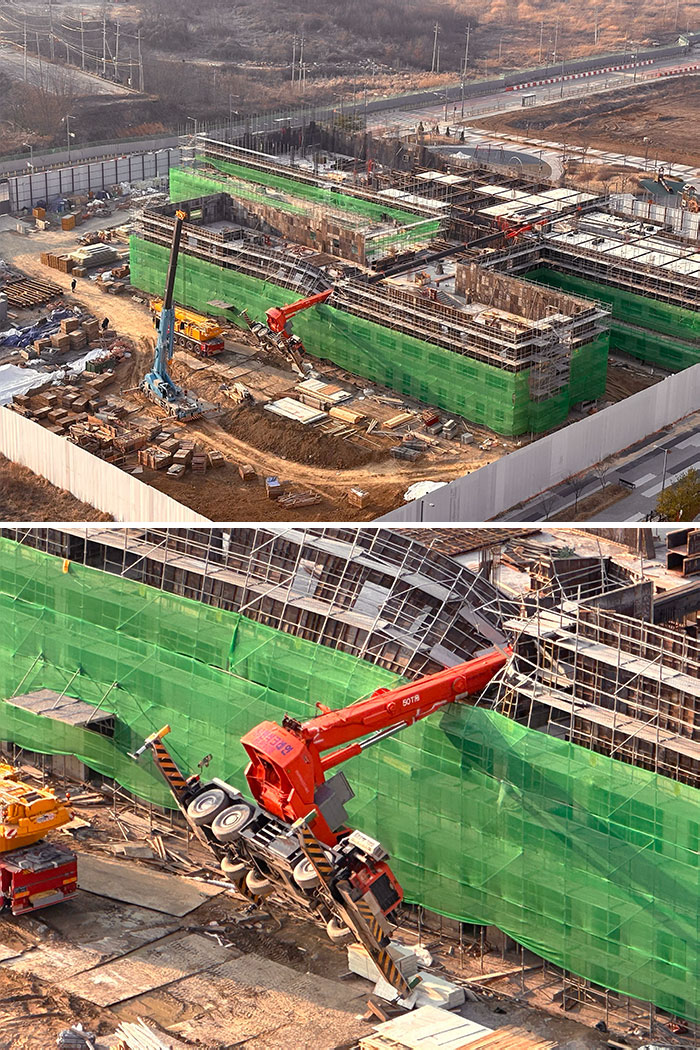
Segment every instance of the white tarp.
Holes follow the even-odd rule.
[[[0,365],[0,405],[5,405],[11,402],[15,395],[22,395],[39,386],[45,384],[50,377],[47,373],[40,373],[32,369],[24,368],[12,364]]]

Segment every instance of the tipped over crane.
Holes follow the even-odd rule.
[[[228,783],[215,778],[203,785],[198,775],[184,776],[162,742],[171,727],[167,726],[150,736],[131,757],[137,760],[148,748],[195,836],[215,854],[224,874],[253,906],[273,892],[304,906],[311,917],[323,923],[331,940],[338,945],[359,940],[388,982],[404,997],[409,995],[412,987],[396,965],[391,948],[392,915],[403,899],[402,889],[389,864],[386,851],[377,840],[348,826],[345,805],[354,795],[344,774],[340,770],[327,779],[326,772],[454,701],[466,701],[482,692],[509,656],[499,649],[411,683],[377,690],[368,698],[336,711],[318,702],[319,714],[303,723],[286,715],[281,724],[265,720],[243,736],[241,742],[251,760],[245,772],[253,802]]]

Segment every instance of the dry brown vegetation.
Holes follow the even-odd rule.
[[[70,493],[56,487],[27,469],[12,462],[0,455],[0,521],[106,521],[111,518],[79,500]]]
[[[591,147],[644,157],[647,147],[649,160],[671,160],[676,163],[700,164],[700,148],[692,131],[700,101],[700,77],[685,77],[681,79],[652,81],[636,88],[533,108],[526,113],[516,111],[474,122],[495,130],[560,142],[573,147]],[[593,165],[589,153],[572,173],[578,183],[592,178],[609,187],[617,173],[611,166]],[[627,190],[632,192],[636,186],[629,184],[629,171]]]

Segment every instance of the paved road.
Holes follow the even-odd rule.
[[[594,469],[583,475],[583,485],[578,492],[579,501],[603,489],[603,479],[608,485],[621,478],[635,486],[629,495],[588,519],[593,522],[628,521],[644,521],[654,512],[657,497],[663,487],[668,487],[691,467],[700,468],[700,411],[658,434],[652,436],[639,443],[631,450],[615,459],[614,466],[607,470],[602,478]],[[544,520],[569,508],[573,508],[577,493],[571,482],[565,481],[531,500],[522,507],[502,515],[498,520],[525,522]]]
[[[71,66],[49,62],[42,58],[40,62],[37,55],[27,54],[27,81],[37,86],[45,86],[60,82],[64,79],[75,85],[76,91],[82,96],[97,95],[125,95],[133,93],[129,88],[83,71]],[[24,80],[24,52],[8,44],[0,44],[0,69],[14,80]]]

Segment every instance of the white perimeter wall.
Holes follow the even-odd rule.
[[[79,499],[108,514],[118,521],[149,522],[207,522],[208,520],[164,494],[111,464],[105,462],[60,436],[52,433],[33,421],[0,406],[0,451],[5,457],[43,477],[59,488],[69,491]]]
[[[379,520],[411,522],[479,522],[495,518],[517,504],[619,452],[700,408],[700,363],[606,409],[511,453],[488,465],[392,512]]]
[[[81,194],[86,195],[91,191],[108,189],[120,182],[136,182],[168,174],[170,167],[179,164],[180,154],[179,149],[163,149],[157,151],[96,160],[29,174],[10,177],[8,181],[10,210],[16,212],[33,207],[38,200],[49,201],[62,195]]]

